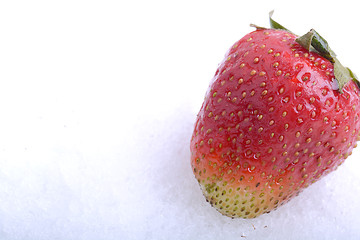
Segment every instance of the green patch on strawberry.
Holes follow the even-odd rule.
[[[257,29],[236,42],[230,49],[217,69],[197,118],[190,145],[192,168],[207,201],[221,213],[230,217],[252,218],[271,211],[298,195],[302,190],[341,165],[351,153],[360,137],[360,96],[359,83],[354,73],[341,65],[325,40],[314,29],[300,38],[273,20],[270,13],[271,26],[281,29],[268,29],[254,25]]]

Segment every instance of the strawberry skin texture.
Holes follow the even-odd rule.
[[[333,65],[327,60],[316,53],[310,52],[295,42],[296,36],[284,30],[260,29],[248,34],[232,46],[219,66],[211,83],[197,118],[190,145],[192,168],[207,201],[222,214],[231,217],[253,218],[275,209],[297,195],[305,188],[338,167],[351,153],[360,137],[360,93],[355,83],[351,81],[344,87],[342,94],[337,90],[333,70]]]

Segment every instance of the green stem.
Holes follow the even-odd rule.
[[[343,66],[340,62],[336,57],[336,54],[332,51],[327,42],[324,38],[313,29],[310,30],[310,31],[302,36],[298,37],[296,40],[299,44],[309,51],[317,52],[317,53],[331,62],[334,66],[334,75],[339,87],[339,92],[343,94],[343,88],[349,81],[353,80],[357,85],[360,89],[360,81],[352,71],[348,68]],[[273,20],[272,16],[274,11],[271,11],[269,14],[270,25],[272,29],[276,29],[288,31],[288,32],[292,33],[292,32],[274,20]],[[256,25],[251,24],[258,29],[265,29]]]

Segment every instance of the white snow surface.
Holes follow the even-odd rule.
[[[0,240],[90,240],[195,239],[199,240],[218,239],[360,239],[360,150],[356,149],[341,167],[304,191],[297,197],[275,211],[250,220],[228,218],[221,215],[206,202],[191,170],[189,145],[195,119],[210,81],[226,51],[233,43],[252,30],[248,23],[268,26],[268,11],[275,9],[274,19],[301,35],[313,27],[326,38],[344,64],[360,75],[358,40],[358,8],[355,2],[342,1],[343,5],[333,5],[331,1],[326,3],[327,11],[319,11],[325,2],[303,1],[297,4],[287,1],[99,1],[38,1],[23,1],[13,0],[0,3],[0,226]]]

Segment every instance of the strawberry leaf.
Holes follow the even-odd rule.
[[[352,78],[348,69],[349,68],[344,67],[337,58],[335,58],[334,67],[334,72],[335,78],[338,84],[340,93],[343,93],[342,89]]]
[[[258,30],[263,30],[267,29],[267,28],[259,26],[254,24],[250,24],[250,27],[254,27]]]
[[[330,61],[334,66],[334,75],[336,80],[338,84],[339,89],[338,89],[340,93],[343,93],[342,89],[350,80],[354,80],[360,87],[359,81],[355,75],[349,68],[344,67],[336,57],[336,54],[332,51],[327,42],[324,38],[313,29],[312,28],[309,32],[302,36],[297,38],[296,41],[305,48],[310,51],[315,51],[323,57]]]
[[[312,45],[320,54],[331,62],[333,63],[335,62],[334,57],[335,59],[336,55],[330,48],[326,40],[318,34],[315,30],[311,29],[314,33],[312,43]]]
[[[276,29],[285,30],[291,33],[292,32],[277,22],[272,19],[272,16],[274,12],[274,10],[273,10],[269,12],[269,16],[270,24],[271,28]]]
[[[358,78],[351,70],[352,69],[347,68],[351,77],[355,83],[356,83],[359,88],[360,88],[360,82]]]
[[[327,59],[334,64],[335,60],[336,54],[331,50],[326,40],[322,37],[313,29],[312,28],[309,32],[302,36],[297,38],[296,41],[297,42],[308,50],[311,51],[315,51],[319,53],[319,54]]]
[[[296,41],[297,42],[302,46],[308,50],[309,51],[311,50],[311,46],[314,35],[314,31],[312,31],[313,29],[309,31],[309,32],[302,36],[297,38]]]
[[[353,80],[357,85],[360,89],[360,81],[352,71],[348,68],[344,67],[336,57],[335,51],[332,51],[327,42],[324,38],[313,29],[312,28],[309,32],[304,35],[297,38],[296,41],[298,43],[309,51],[315,52],[319,54],[323,57],[330,61],[334,66],[334,73],[335,79],[339,87],[338,91],[343,94],[343,88],[349,81]],[[288,31],[289,33],[293,33],[292,32],[274,20],[273,20],[272,16],[275,10],[271,10],[269,14],[270,25],[272,29],[276,29]],[[266,28],[258,26],[254,24],[250,24],[250,26],[255,27],[259,30],[266,29]]]

